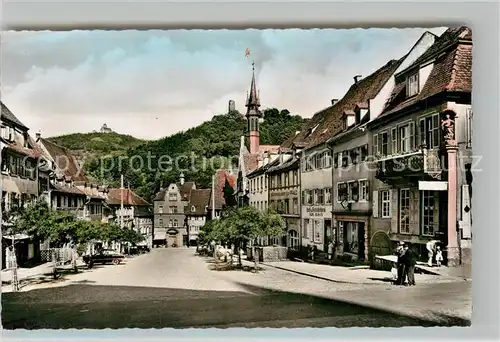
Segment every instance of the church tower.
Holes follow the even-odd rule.
[[[254,154],[258,153],[259,149],[260,140],[259,125],[259,119],[263,117],[262,113],[259,109],[260,105],[260,102],[256,88],[255,75],[255,63],[252,63],[252,68],[253,70],[251,83],[250,90],[246,104],[247,110],[246,114],[247,122],[247,128],[249,139],[249,150],[250,154]]]

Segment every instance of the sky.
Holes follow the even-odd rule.
[[[397,59],[406,54],[426,30],[439,36],[446,28],[406,29],[225,30],[75,31],[56,32],[44,31],[8,31],[3,33],[1,45],[1,99],[30,130],[31,134],[40,131],[45,137],[73,133],[84,133],[99,129],[105,123],[116,132],[147,139],[157,139],[200,124],[216,115],[226,113],[229,100],[235,100],[237,109],[244,113],[244,106],[252,75],[252,62],[255,62],[255,70],[262,108],[274,107],[307,117],[328,106],[332,98],[341,98],[353,83],[353,77],[358,74],[367,76],[392,59]],[[246,48],[250,49],[250,57],[245,57]]]

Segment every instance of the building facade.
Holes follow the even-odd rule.
[[[177,247],[188,245],[188,238],[186,226],[186,217],[184,209],[189,202],[190,194],[192,190],[196,189],[195,182],[186,182],[182,173],[179,182],[170,184],[166,189],[160,189],[154,200],[154,234],[153,241],[154,245],[158,246]]]
[[[446,30],[428,50],[403,70],[395,75],[395,86],[383,113],[368,126],[373,133],[372,153],[376,158],[377,168],[373,194],[373,222],[372,247],[376,253],[389,244],[388,251],[398,241],[405,241],[415,244],[425,255],[425,244],[430,240],[440,240],[445,247],[445,252],[449,265],[455,265],[470,257],[471,221],[471,210],[470,199],[472,183],[470,168],[472,162],[471,145],[471,91],[472,35],[470,29],[463,27]]]
[[[123,215],[124,228],[132,229],[143,235],[145,241],[141,244],[152,248],[153,242],[153,216],[152,205],[130,189],[126,188],[122,189],[118,188],[110,188],[108,191],[108,197],[106,201],[106,205],[110,210],[110,216],[107,218],[120,226]],[[123,211],[121,208],[123,200]]]
[[[9,235],[9,228],[14,218],[16,210],[23,207],[37,199],[42,191],[48,187],[47,178],[39,178],[40,174],[38,166],[41,157],[41,153],[33,139],[28,134],[29,129],[1,102],[0,128],[1,178],[1,197],[2,229],[4,233],[2,237],[2,256],[2,268],[6,267],[7,253],[8,248],[16,239],[16,253],[18,265],[22,265],[38,259],[40,255],[40,243],[28,235],[19,235],[13,236]]]
[[[209,213],[208,208],[212,193],[211,189],[195,189],[191,191],[189,201],[184,210],[186,217],[186,222],[189,246],[198,246],[198,241],[199,233],[202,228],[205,224]]]
[[[270,207],[274,208],[283,218],[285,222],[286,235],[280,243],[292,250],[298,250],[301,245],[301,233],[300,210],[301,206],[300,199],[300,185],[299,168],[300,162],[298,157],[295,152],[288,154],[281,154],[278,158],[279,163],[270,166],[266,173],[269,180],[269,201]]]

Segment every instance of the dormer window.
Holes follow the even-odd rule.
[[[417,95],[419,92],[419,83],[418,70],[417,72],[411,75],[407,78],[406,89],[407,97],[411,97]]]

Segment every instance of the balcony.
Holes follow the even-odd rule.
[[[407,154],[386,157],[377,160],[376,178],[384,182],[388,182],[388,181],[413,177],[420,178],[431,178],[435,180],[440,180],[443,169],[438,150],[428,150],[424,149],[419,151]]]

